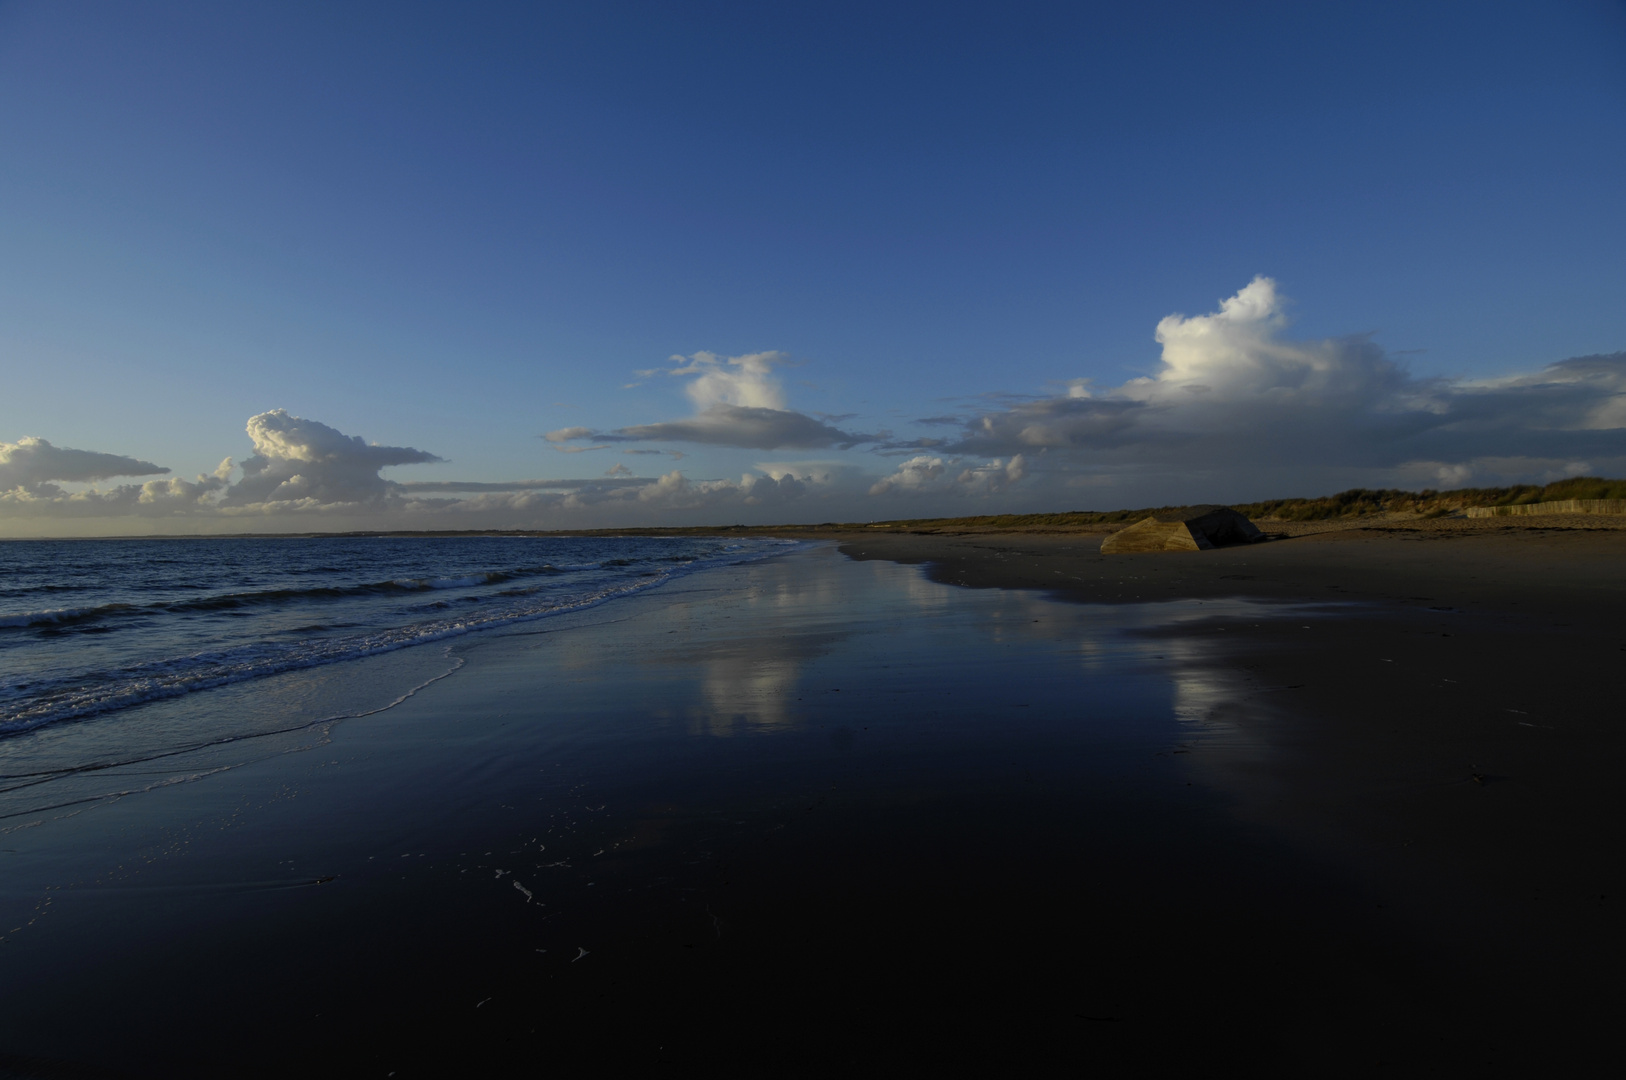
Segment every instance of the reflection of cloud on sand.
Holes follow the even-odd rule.
[[[1240,698],[1240,688],[1233,685],[1231,680],[1215,669],[1200,666],[1199,650],[1188,642],[1174,642],[1165,654],[1177,665],[1171,673],[1174,693],[1173,710],[1177,721],[1194,734],[1218,734],[1216,727],[1229,730],[1230,726],[1223,718],[1228,706]]]
[[[1187,661],[1172,672],[1175,717],[1188,733],[1181,745],[1199,751],[1184,759],[1190,775],[1212,789],[1233,792],[1256,781],[1255,768],[1271,756],[1271,749],[1260,734],[1252,687],[1234,674],[1204,665],[1200,648],[1191,648]]]
[[[1210,788],[1244,800],[1261,798],[1270,779],[1265,764],[1279,753],[1283,730],[1279,725],[1283,703],[1274,693],[1291,687],[1261,686],[1257,677],[1236,667],[1230,655],[1226,629],[1257,628],[1267,620],[1308,619],[1329,615],[1327,608],[1303,605],[1269,605],[1235,600],[1204,605],[1210,612],[1201,620],[1192,620],[1190,636],[1173,636],[1159,642],[1159,651],[1170,663],[1174,715],[1186,733],[1183,745],[1198,752],[1184,759],[1189,777]]]
[[[795,657],[764,656],[751,651],[710,659],[704,662],[700,690],[704,706],[690,713],[691,724],[696,732],[722,736],[737,734],[749,728],[789,728],[795,721],[790,708],[792,692],[797,684],[801,664]]]

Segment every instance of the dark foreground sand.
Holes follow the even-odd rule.
[[[1482,1067],[1507,1067],[1514,1058],[1598,1052],[1626,995],[1619,975],[1626,951],[1626,532],[1571,519],[1565,526],[1330,530],[1254,546],[1194,554],[1100,556],[1093,537],[861,537],[841,547],[849,556],[926,563],[932,579],[975,588],[1038,588],[1070,601],[1108,604],[1240,596],[1324,606],[1326,619],[1216,617],[1152,632],[1205,643],[1204,656],[1231,689],[1216,699],[1214,715],[1230,717],[1258,753],[1213,754],[1212,774],[1233,798],[1235,811],[1346,872],[1440,947],[1483,961],[1483,987],[1454,986],[1465,1002],[1493,987],[1475,1006],[1496,1020],[1476,1034]],[[1353,1038],[1359,1018],[1340,1021]]]
[[[1149,1075],[1222,1068],[1267,1076],[1588,1071],[1610,1051],[1622,1002],[1623,670],[1626,533],[1501,531],[1333,533],[1206,553],[1099,557],[1096,537],[871,537],[707,576],[578,616],[455,646],[464,667],[391,711],[335,726],[330,741],[73,814],[52,811],[0,821],[0,1076],[538,1075],[630,1066],[653,1073],[810,1074],[947,1067]]]

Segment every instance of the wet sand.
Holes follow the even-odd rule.
[[[908,1065],[1092,1066],[1135,1074],[1231,1062],[1256,1072],[1343,1074],[1586,1062],[1619,1013],[1621,737],[1613,701],[1626,645],[1615,618],[1625,581],[1618,538],[1524,531],[1435,539],[1334,534],[1198,555],[1101,557],[1080,537],[872,537],[705,576],[556,623],[457,645],[464,667],[391,711],[337,725],[326,744],[65,816],[8,821],[0,838],[0,1075],[444,1075],[458,1070],[604,1067],[792,1072]]]
[[[1245,619],[1222,615],[1151,632],[1172,641],[1202,642],[1195,661],[1225,686],[1210,714],[1236,726],[1239,741],[1197,764],[1233,801],[1231,810],[1367,890],[1425,942],[1480,961],[1495,1000],[1481,1005],[1503,1028],[1483,1035],[1485,1067],[1595,1051],[1624,1001],[1617,974],[1626,955],[1626,774],[1626,710],[1620,702],[1626,666],[1626,532],[1573,518],[1521,527],[1443,522],[1375,529],[1307,530],[1293,539],[1197,554],[1099,555],[1095,537],[862,537],[842,545],[849,556],[926,563],[932,579],[974,588],[1035,588],[1071,602],[1115,604],[1237,597],[1312,605],[1329,617]]]

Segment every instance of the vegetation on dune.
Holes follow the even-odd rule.
[[[1531,485],[1414,492],[1392,489],[1353,489],[1330,496],[1281,499],[1233,505],[1234,509],[1256,520],[1315,521],[1358,517],[1389,512],[1409,512],[1425,517],[1439,517],[1475,506],[1519,505],[1563,500],[1626,499],[1626,479],[1576,477],[1541,486]],[[1183,507],[1153,507],[1121,510],[989,515],[968,517],[900,519],[874,522],[833,522],[806,524],[658,527],[550,531],[545,535],[705,535],[728,534],[795,535],[882,530],[919,534],[977,532],[1058,532],[1105,533],[1158,512],[1188,509]],[[489,535],[487,531],[475,530],[461,535]],[[529,530],[513,531],[536,535]]]
[[[1394,489],[1353,489],[1330,496],[1269,500],[1232,506],[1251,518],[1296,521],[1317,521],[1395,512],[1441,517],[1474,506],[1518,505],[1575,499],[1626,499],[1626,480],[1577,476],[1545,485],[1518,485],[1496,488],[1468,488],[1440,491],[1429,489],[1417,492]],[[1108,511],[1080,511],[1038,514],[1010,514],[952,518],[904,519],[867,523],[828,523],[811,529],[874,529],[919,532],[950,531],[1087,531],[1137,521],[1151,514],[1181,508],[1159,507]]]
[[[1409,512],[1432,516],[1441,516],[1473,506],[1515,505],[1576,499],[1626,499],[1626,480],[1591,477],[1574,477],[1542,486],[1524,485],[1496,488],[1467,488],[1444,491],[1427,490],[1414,492],[1392,489],[1352,489],[1332,496],[1270,500],[1248,504],[1237,504],[1234,508],[1251,517],[1301,521],[1322,520],[1389,512]]]
[[[882,529],[915,529],[945,527],[1021,531],[1052,529],[1070,529],[1085,526],[1134,521],[1154,511],[1126,509],[1106,512],[1082,511],[1030,514],[1009,514],[951,518],[903,519],[875,522],[861,525],[843,526]]]

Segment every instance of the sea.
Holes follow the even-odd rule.
[[[0,541],[0,826],[30,814],[51,813],[149,787],[195,778],[255,756],[307,747],[338,720],[386,709],[459,666],[448,645],[461,637],[564,616],[654,589],[685,575],[773,556],[798,545],[770,538],[664,537],[417,537],[359,536]]]

